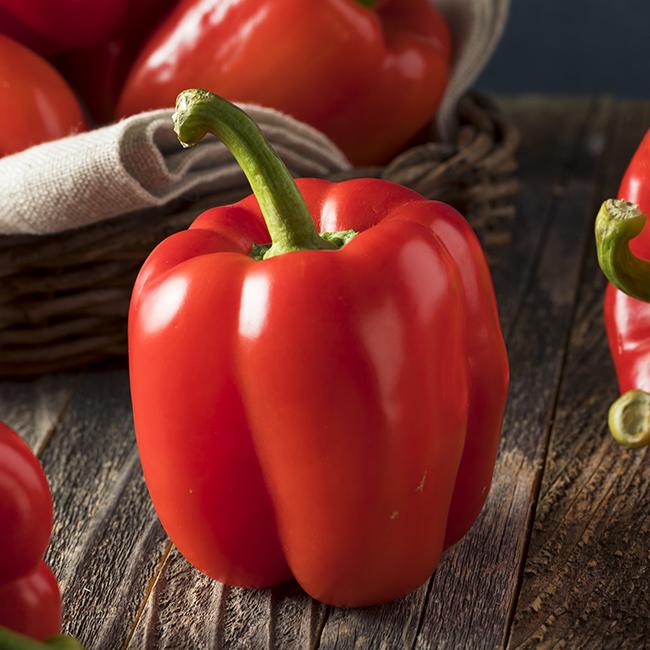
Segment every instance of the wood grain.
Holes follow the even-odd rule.
[[[648,450],[626,451],[616,445],[607,432],[606,419],[608,404],[616,397],[616,385],[603,328],[602,305],[605,282],[598,268],[591,239],[581,290],[549,446],[521,592],[510,642],[512,648],[565,646],[573,648],[650,648],[650,557],[647,552],[650,532],[650,455]],[[618,103],[611,135],[607,143],[607,164],[591,209],[594,216],[601,200],[614,194],[628,160],[650,122],[650,104],[628,103]]]
[[[17,431],[30,445],[38,456],[42,453],[71,399],[79,380],[79,375],[55,375],[28,381],[0,381],[0,419]]]
[[[310,647],[315,644],[325,608],[307,597],[294,582],[271,589],[246,589],[225,586],[204,576],[189,565],[176,549],[170,549],[159,577],[146,602],[146,606],[128,646],[132,648],[158,648],[162,649],[181,648],[289,648]]]
[[[125,642],[144,592],[157,564],[166,539],[153,510],[142,478],[133,432],[127,373],[120,372],[88,373],[79,385],[42,456],[42,461],[50,482],[55,504],[55,522],[51,544],[46,557],[60,581],[64,602],[65,631],[74,634],[89,648],[120,648]]]

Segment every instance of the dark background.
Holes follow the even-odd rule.
[[[511,0],[511,12],[503,38],[492,60],[477,84],[479,89],[501,93],[534,92],[566,94],[611,94],[626,97],[650,97],[650,0]]]

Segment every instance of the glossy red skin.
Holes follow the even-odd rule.
[[[375,11],[354,0],[321,0],[312,3],[301,0],[184,0],[176,7],[147,44],[128,77],[118,108],[121,117],[145,110],[173,106],[178,93],[188,87],[201,87],[234,101],[251,102],[278,109],[320,129],[334,140],[355,164],[382,163],[395,154],[428,123],[436,110],[447,82],[450,54],[450,36],[444,21],[427,0],[386,0]]]
[[[0,33],[5,34],[39,52],[48,55],[72,49],[93,46],[110,36],[120,24],[128,18],[127,9],[132,0],[94,0],[90,1],[68,0],[0,0]]]
[[[45,562],[41,561],[27,574],[11,582],[5,583],[0,583],[0,626],[5,627],[34,639],[43,641],[57,634],[61,626],[61,597],[57,581],[51,570]]]
[[[122,38],[114,38],[88,50],[74,50],[57,61],[57,67],[83,99],[94,121],[99,125],[109,123],[112,119],[121,89],[137,51],[133,51],[131,44]]]
[[[0,583],[8,582],[29,572],[38,562],[46,550],[52,530],[53,514],[51,495],[45,474],[39,462],[27,444],[11,429],[5,424],[0,422],[0,531]]]
[[[607,288],[604,308],[606,326],[611,353],[616,369],[620,389],[622,393],[632,389],[650,391],[650,304],[631,297],[620,291],[610,284]],[[619,197],[637,204],[646,214],[650,216],[650,129],[646,134],[630,163],[619,188]],[[631,248],[636,255],[650,260],[650,227],[647,223],[640,235],[630,242]]]
[[[0,114],[12,116],[0,130],[0,157],[20,151],[36,144],[66,136],[72,133],[85,130],[85,126],[80,107],[73,93],[65,81],[48,62],[22,45],[0,34]]]
[[[57,582],[48,566],[41,559],[47,547],[52,530],[53,518],[52,499],[45,473],[29,447],[10,427],[0,421],[0,532],[0,625],[39,640],[44,640],[59,632],[61,616],[61,601]]]
[[[335,184],[306,178],[297,183],[320,231],[355,229],[361,233],[339,251],[297,251],[258,263],[247,256],[252,244],[270,239],[254,197],[205,212],[188,229],[163,241],[145,262],[134,288],[129,318],[129,352],[135,427],[146,483],[165,529],[186,558],[209,576],[231,584],[266,587],[294,576],[308,593],[324,602],[342,606],[370,605],[400,597],[424,582],[437,565],[449,529],[455,539],[469,527],[485,497],[493,467],[508,381],[508,368],[489,273],[478,243],[464,219],[452,208],[385,181],[364,179]]]

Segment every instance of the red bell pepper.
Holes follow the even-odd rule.
[[[43,54],[52,54],[72,49],[92,46],[108,38],[127,17],[127,9],[132,0],[94,0],[90,1],[68,0],[0,0],[0,33],[8,36]]]
[[[57,633],[61,623],[61,600],[56,580],[42,558],[49,542],[53,520],[52,500],[46,477],[40,464],[24,441],[6,425],[0,422],[0,531],[0,625],[37,639],[43,640]]]
[[[404,147],[433,117],[447,82],[450,57],[450,37],[445,22],[428,0],[320,0],[314,3],[303,0],[183,0],[150,39],[129,75],[117,110],[120,117],[146,110],[173,106],[176,95],[185,87],[200,86],[232,100],[251,102],[275,108],[312,125],[329,135],[355,164],[383,163]]]
[[[0,34],[0,114],[12,116],[0,130],[0,157],[20,151],[38,143],[66,136],[74,132],[86,130],[80,107],[73,93],[59,73],[47,62],[39,56],[22,45]]]
[[[109,39],[84,49],[76,49],[68,52],[57,61],[57,65],[84,100],[92,116],[99,125],[113,121],[118,100],[129,71],[143,46],[153,30],[162,20],[175,0],[130,0],[129,18]]]
[[[612,405],[609,416],[610,430],[618,442],[629,447],[640,447],[650,444],[650,427],[647,419],[650,415],[650,303],[650,253],[650,228],[644,228],[645,218],[643,212],[650,213],[650,129],[631,161],[619,189],[620,201],[606,201],[600,211],[596,223],[596,237],[601,267],[611,283],[607,288],[605,302],[605,320],[610,348],[616,369],[620,390],[624,395]]]
[[[489,489],[508,385],[508,365],[489,272],[479,244],[467,222],[451,207],[384,180],[360,179],[336,184],[316,179],[293,180],[251,120],[231,103],[197,89],[179,95],[175,123],[180,142],[192,146],[210,130],[225,142],[247,175],[255,194],[236,204],[206,211],[187,230],[167,238],[150,254],[135,283],[129,315],[130,374],[136,434],[146,482],[155,507],[170,538],[191,563],[210,576],[231,584],[263,587],[294,577],[312,597],[338,606],[360,606],[396,599],[422,584],[435,568],[444,547],[461,538],[478,514]]]

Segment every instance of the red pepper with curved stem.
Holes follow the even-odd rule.
[[[49,63],[22,45],[0,34],[0,114],[10,115],[11,119],[0,130],[0,157],[17,152],[39,143],[69,135],[74,132],[86,130],[80,107],[73,93],[65,81]]]
[[[43,54],[49,55],[68,50],[96,45],[110,36],[121,23],[127,19],[127,10],[132,0],[94,0],[90,1],[68,0],[0,0],[0,33],[8,36]]]
[[[323,131],[357,164],[383,163],[397,153],[431,120],[441,100],[447,80],[450,58],[450,35],[443,19],[427,0],[320,0],[311,3],[304,0],[183,0],[149,40],[127,79],[117,110],[120,117],[150,109],[173,106],[176,95],[186,87],[199,86],[235,101],[246,101],[278,109]]]
[[[650,254],[650,228],[644,227],[645,219],[643,212],[650,213],[650,133],[649,129],[631,161],[619,189],[619,196],[622,202],[608,201],[602,207],[596,222],[596,237],[601,267],[611,283],[607,288],[605,302],[605,320],[610,348],[616,369],[620,390],[624,394],[610,409],[610,428],[616,440],[625,446],[636,447],[650,444],[650,428],[643,419],[646,413],[650,414],[650,315],[650,293],[650,278],[646,270]]]
[[[0,422],[0,536],[0,625],[34,638],[43,640],[57,633],[61,622],[61,601],[57,583],[48,566],[41,560],[47,547],[52,529],[53,515],[51,497],[46,477],[40,464],[25,442],[5,424]]]
[[[196,144],[209,130],[230,148],[249,179],[255,195],[236,204],[206,211],[188,229],[163,241],[146,260],[134,287],[129,316],[130,375],[137,440],[147,486],[166,532],[186,558],[209,576],[231,584],[263,587],[295,577],[308,593],[324,602],[344,606],[370,605],[400,597],[423,583],[435,568],[444,546],[462,536],[478,514],[489,487],[508,384],[508,364],[488,269],[478,242],[464,219],[451,206],[426,200],[404,187],[371,178],[335,184],[316,179],[294,180],[253,123],[237,107],[204,91],[187,91],[179,96],[174,122],[182,144]]]

